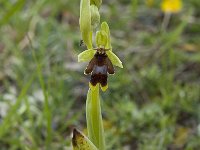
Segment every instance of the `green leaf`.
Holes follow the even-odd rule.
[[[78,57],[78,62],[85,62],[89,61],[94,57],[95,51],[96,50],[90,49],[88,50],[86,50],[79,54]]]
[[[21,10],[25,3],[25,0],[20,0],[16,1],[16,3],[12,5],[13,6],[6,11],[5,12],[3,16],[1,16],[0,22],[0,26],[2,26],[2,25],[7,23],[12,16],[17,13],[17,11]]]
[[[113,65],[117,66],[121,68],[123,68],[122,62],[120,60],[113,52],[109,50],[109,51],[106,52],[106,53],[111,61]]]
[[[105,143],[104,134],[103,123],[101,114],[101,110],[99,94],[99,84],[92,89],[93,90],[89,89],[88,91],[86,103],[86,112],[87,126],[89,139],[95,144],[97,148],[101,150],[105,150]]]
[[[82,34],[82,38],[88,49],[92,49],[92,33],[91,18],[90,5],[90,1],[88,0],[81,0],[80,9],[80,17],[79,21],[81,33]]]
[[[74,129],[73,132],[73,136],[72,140],[73,150],[98,150],[94,144],[82,133],[76,129]]]

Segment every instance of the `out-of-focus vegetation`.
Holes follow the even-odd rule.
[[[200,32],[200,0],[183,1],[183,7],[180,13],[172,14],[166,29],[162,29],[164,15],[160,9],[161,1],[157,0],[140,1],[136,0],[109,0],[103,2],[101,10],[101,21],[105,20],[109,23],[111,30],[113,51],[123,60],[124,69],[116,69],[116,74],[109,77],[109,90],[101,94],[103,98],[102,104],[107,146],[108,150],[179,150],[199,150],[200,146]],[[72,127],[77,126],[84,130],[86,125],[85,118],[85,103],[89,77],[82,75],[86,65],[77,64],[77,55],[86,48],[79,46],[80,36],[78,21],[79,15],[79,1],[61,0],[56,1],[50,0],[5,0],[0,2],[0,120],[0,150],[27,150],[44,149],[53,150],[70,149]]]

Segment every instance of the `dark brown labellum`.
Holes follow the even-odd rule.
[[[90,83],[94,86],[98,83],[100,83],[102,87],[106,86],[107,84],[107,80],[108,74],[114,74],[114,69],[113,65],[105,52],[105,51],[97,49],[97,51],[94,56],[89,63],[85,70],[85,74],[91,74],[91,76]]]

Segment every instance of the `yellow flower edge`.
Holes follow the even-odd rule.
[[[182,1],[180,0],[163,0],[161,4],[161,8],[163,12],[168,13],[177,13],[181,11],[182,7]]]

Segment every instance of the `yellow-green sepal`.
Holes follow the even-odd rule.
[[[72,140],[73,150],[98,150],[94,144],[82,133],[76,129],[74,129],[73,132],[73,136]]]
[[[80,17],[79,21],[81,34],[82,34],[82,38],[88,49],[91,49],[92,47],[92,33],[91,18],[90,4],[90,0],[81,0],[80,7]]]
[[[122,62],[120,60],[113,52],[109,50],[110,51],[106,51],[106,53],[109,59],[111,60],[112,64],[121,68],[123,68]]]
[[[78,62],[87,62],[91,60],[94,56],[95,52],[95,50],[91,49],[87,50],[84,51],[78,55]]]

